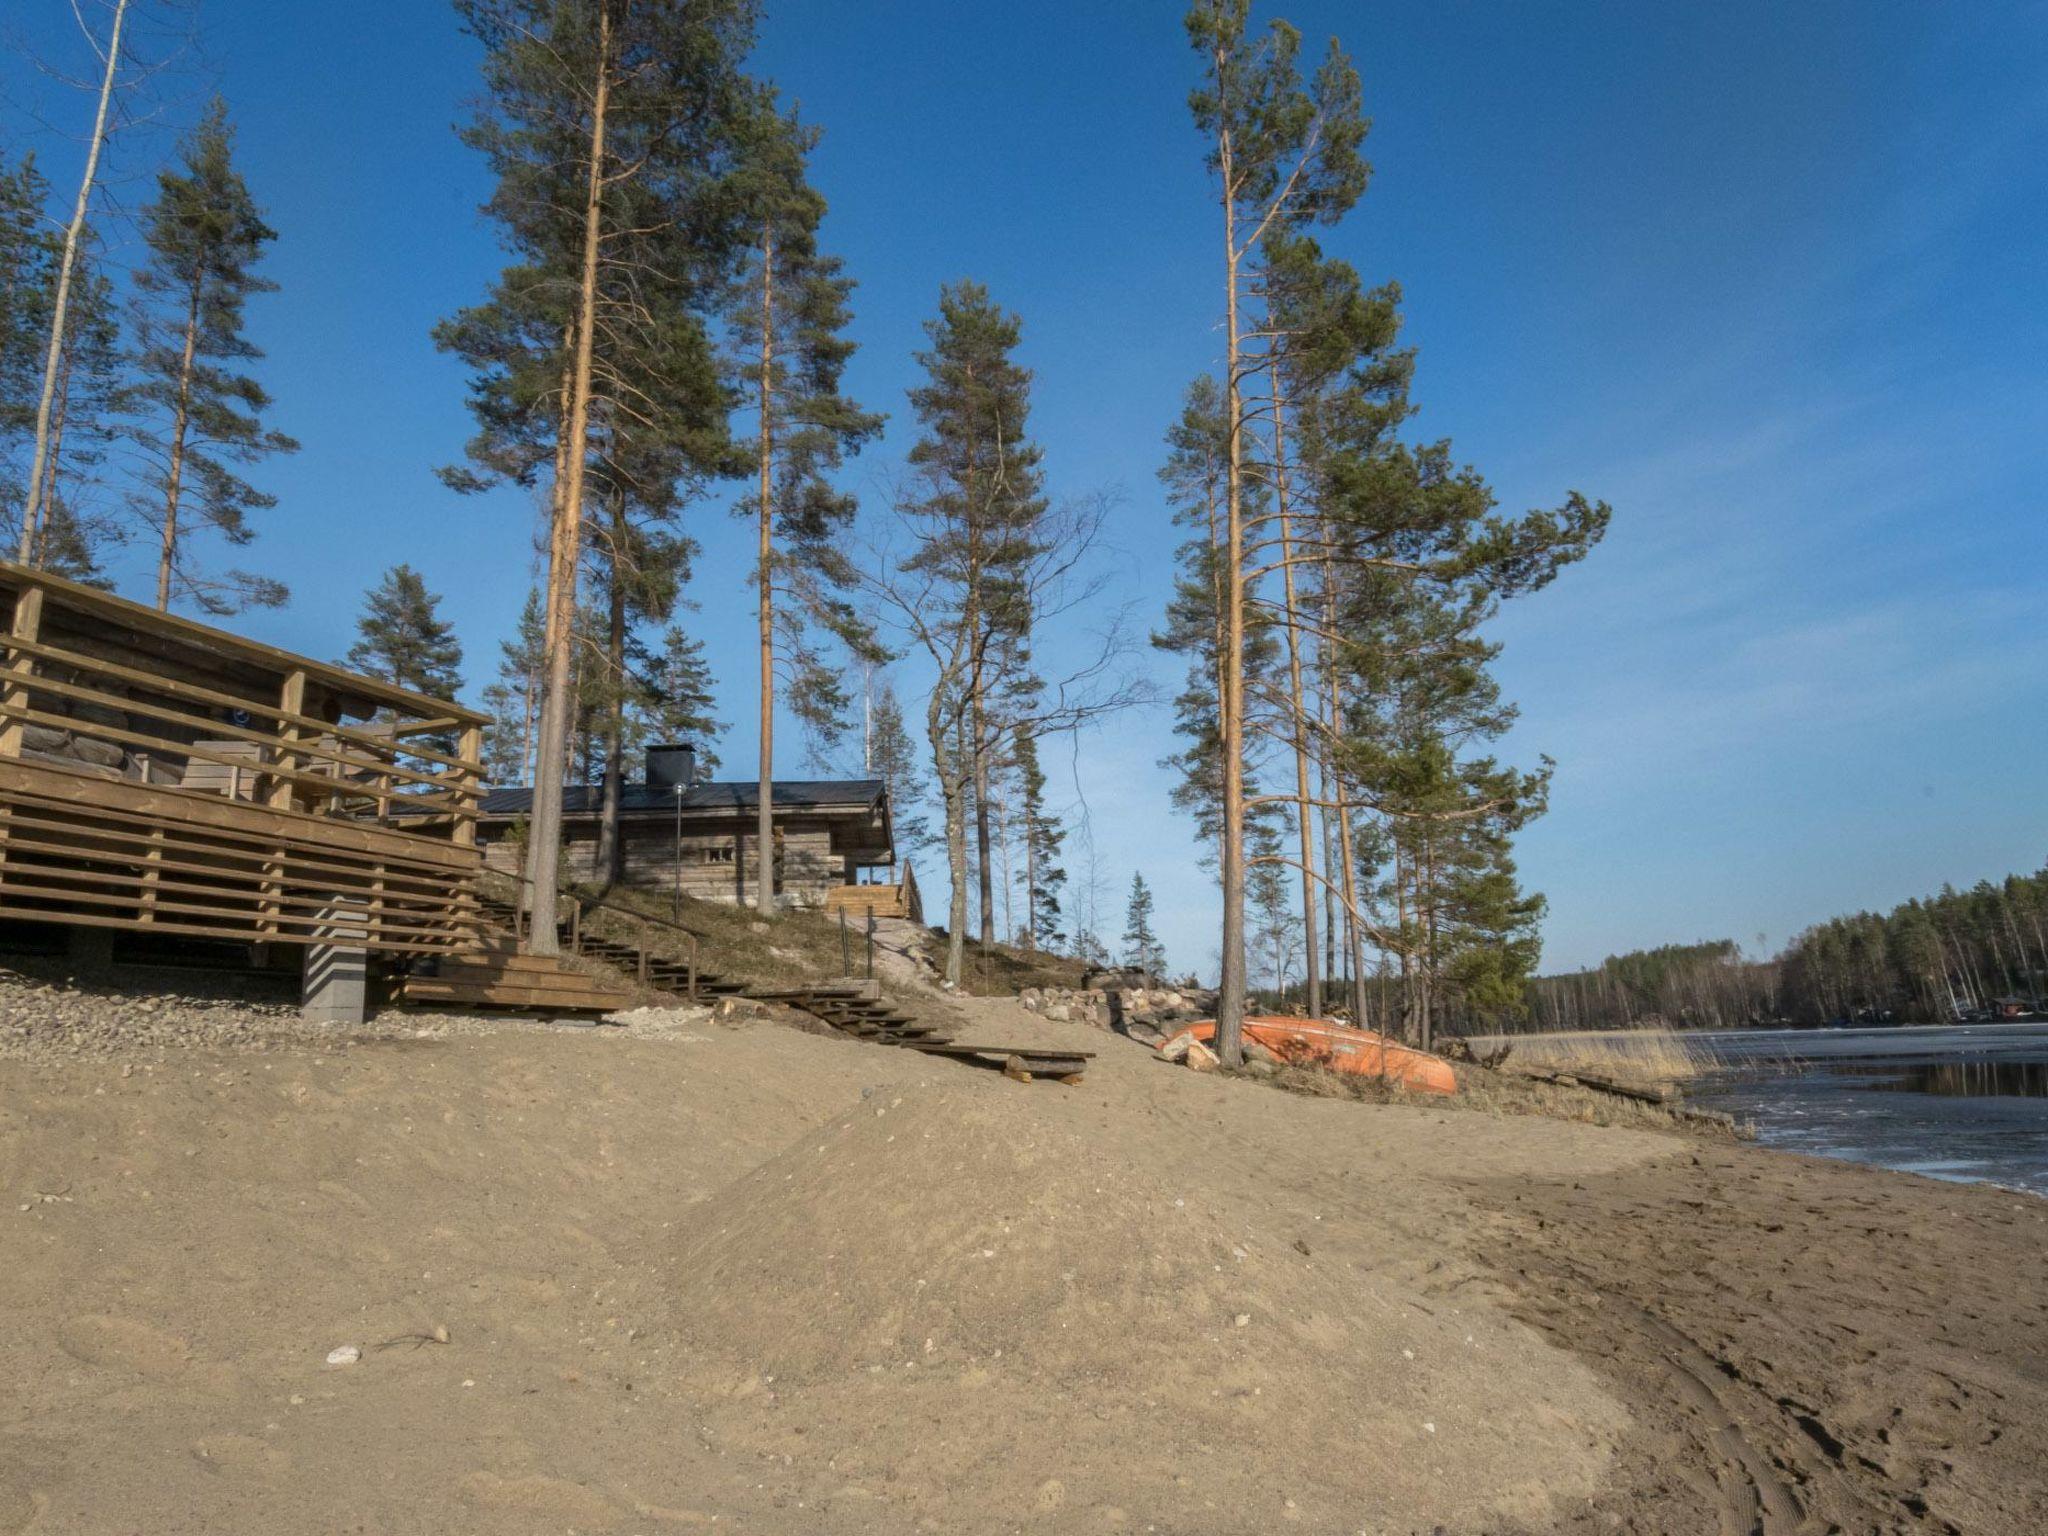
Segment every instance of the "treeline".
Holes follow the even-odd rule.
[[[2012,875],[1996,885],[1986,880],[1963,892],[1947,886],[1936,896],[1908,902],[1883,915],[1868,913],[1834,919],[1801,933],[1778,961],[1785,1007],[1796,1020],[1814,1022],[1883,1016],[1936,1022],[1983,1012],[2009,998],[2034,1009],[2048,992],[2048,866],[2030,875]]]
[[[1909,901],[1884,914],[1866,912],[1837,917],[1803,931],[1773,960],[1746,960],[1732,939],[1668,946],[1609,958],[1593,970],[1536,978],[1528,988],[1528,1027],[1538,1029],[1605,1029],[1652,1025],[1680,1028],[1729,1028],[1770,1024],[1945,1022],[1988,1015],[2007,1002],[2038,1012],[2048,1000],[2048,866],[2039,871]]]
[[[1543,1030],[1593,1030],[1655,1025],[1677,1028],[1734,1028],[1771,1022],[1779,1017],[1779,964],[1747,961],[1732,939],[1667,945],[1608,958],[1592,970],[1541,977],[1530,983],[1528,1027]]]

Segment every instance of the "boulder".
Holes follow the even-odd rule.
[[[1202,1072],[1214,1072],[1219,1065],[1217,1057],[1209,1047],[1201,1042],[1190,1037],[1187,1042],[1187,1049],[1184,1056],[1184,1064],[1194,1070]]]

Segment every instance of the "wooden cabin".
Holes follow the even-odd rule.
[[[476,944],[481,714],[30,569],[0,561],[0,919],[266,944],[330,943],[338,932],[375,953],[440,955]]]
[[[698,780],[695,750],[686,744],[649,747],[640,779],[619,786],[620,878],[628,884],[732,904],[752,903],[758,868],[758,782]],[[829,781],[774,781],[772,797],[775,888],[786,904],[805,907],[836,906],[857,890],[887,913],[917,917],[915,883],[897,861],[887,784],[878,778]],[[531,787],[494,789],[483,798],[476,831],[490,868],[517,875],[523,866],[525,826],[533,808]],[[564,789],[562,873],[572,881],[596,881],[602,785],[571,785]]]

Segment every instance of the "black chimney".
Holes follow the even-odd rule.
[[[651,745],[646,752],[646,780],[648,787],[672,790],[678,786],[687,789],[694,786],[696,778],[696,753],[694,745],[688,744]]]

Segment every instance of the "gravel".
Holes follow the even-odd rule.
[[[524,1031],[567,1031],[688,1042],[710,1018],[707,1008],[644,1009],[621,1015],[594,1030],[590,1019],[557,1020],[384,1009],[353,1029],[303,1023],[297,1002],[247,995],[251,988],[233,979],[183,971],[111,978],[39,975],[0,966],[0,1059],[55,1061],[146,1055],[189,1050],[264,1051],[310,1044],[333,1048],[395,1040],[419,1040]]]

